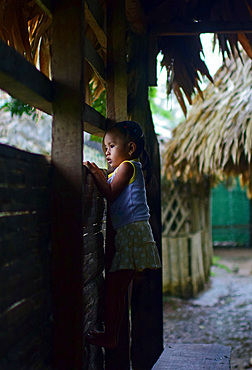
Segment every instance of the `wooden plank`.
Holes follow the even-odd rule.
[[[157,61],[156,60],[158,52],[157,41],[157,36],[154,34],[149,34],[148,51],[148,85],[151,86],[157,86],[157,70],[156,65]]]
[[[199,213],[200,207],[200,201],[198,197],[194,196],[193,196],[191,200],[191,216],[192,214],[191,223],[191,232],[193,233],[197,232],[202,229],[201,228],[200,211]]]
[[[152,370],[172,370],[176,369],[183,370],[230,370],[230,365],[231,347],[221,345],[217,344],[179,344],[171,343],[166,346],[162,354],[159,359],[156,363],[152,368]]]
[[[35,294],[39,289],[42,290],[46,282],[49,291],[50,271],[48,266],[47,276],[44,275],[44,267],[41,263],[41,257],[38,253],[37,255],[28,255],[23,258],[17,260],[13,260],[9,263],[4,266],[0,268],[0,275],[2,283],[0,289],[0,312],[4,312],[6,309],[17,301],[32,294]]]
[[[198,258],[199,272],[201,283],[201,289],[205,288],[204,287],[205,279],[204,265],[203,256],[202,247],[203,243],[202,238],[202,231],[200,231],[199,234],[199,241],[197,245],[197,254]]]
[[[193,234],[191,238],[191,271],[192,291],[192,295],[194,298],[197,294],[199,290],[198,288],[199,270],[198,262],[197,257],[197,248],[198,236],[197,234]]]
[[[52,82],[25,59],[20,54],[0,40],[0,88],[7,92],[12,96],[28,104],[49,114],[52,114],[52,99],[53,95],[52,88]],[[101,136],[105,129],[105,118],[92,108],[85,104],[84,120],[86,127],[84,127],[85,131]],[[95,57],[91,47],[88,47],[87,50],[90,54],[90,60],[104,80],[105,75],[103,62],[98,58]],[[96,59],[101,62],[96,63]]]
[[[37,212],[37,209],[43,209],[44,205],[49,203],[49,193],[48,189],[44,188],[40,189],[35,189],[31,187],[25,188],[0,188],[0,214],[6,212],[31,211],[35,213]]]
[[[165,293],[169,291],[170,282],[169,273],[169,247],[168,242],[169,244],[169,239],[167,236],[163,236],[162,239],[162,275],[163,279],[162,280],[163,288],[163,292]]]
[[[188,253],[188,238],[186,237],[179,237],[178,240],[178,247],[179,261],[180,291],[180,295],[178,296],[185,298],[190,298],[190,290],[188,286],[189,282],[190,282],[189,273],[188,260],[189,262]]]
[[[151,215],[150,220],[154,238],[160,255],[162,254],[161,239],[161,212],[160,189],[160,161],[158,143],[155,133],[148,98],[148,78],[147,74],[146,61],[148,57],[148,34],[141,35],[129,32],[130,40],[129,44],[130,48],[129,53],[132,63],[129,63],[128,76],[130,82],[131,89],[128,93],[130,105],[128,106],[130,119],[139,123],[142,127],[145,135],[147,152],[149,153],[152,171],[152,180],[150,185],[147,189],[147,200],[150,210]],[[132,339],[132,367],[135,369],[150,369],[160,355],[163,349],[163,327],[162,296],[162,269],[153,271],[144,271],[138,281],[134,279],[132,298],[132,305],[131,316],[135,318],[132,327],[136,325]]]
[[[201,232],[199,232],[192,235],[191,240],[191,268],[192,278],[193,296],[195,297],[199,291],[203,289],[204,283],[204,275],[203,264],[201,248]]]
[[[87,60],[94,70],[99,79],[103,81],[104,85],[105,83],[105,67],[104,62],[100,55],[97,52],[92,44],[87,37],[86,39],[85,37],[85,59]]]
[[[48,208],[44,206],[44,208],[41,212],[33,213],[28,211],[20,212],[5,215],[5,213],[1,214],[0,221],[0,233],[4,233],[7,234],[15,231],[20,233],[25,232],[30,228],[32,231],[35,227],[34,234],[36,234],[38,225],[44,226],[44,222],[49,222]],[[34,232],[30,231],[30,235],[32,236]]]
[[[1,329],[0,336],[0,357],[7,354],[6,353],[9,349],[24,337],[30,332],[36,333],[39,329],[44,321],[46,316],[51,314],[50,313],[48,291],[47,295],[39,289],[36,293],[29,297],[26,297],[16,302],[7,310],[1,315],[0,322]],[[34,348],[29,350],[34,351]],[[41,298],[43,302],[41,305]]]
[[[207,235],[207,241],[208,245],[207,246],[208,250],[207,252],[209,260],[209,270],[212,263],[213,255],[213,251],[212,232],[212,225],[211,208],[210,193],[208,193],[208,196],[205,201],[205,213],[206,225],[207,231],[206,229]]]
[[[197,35],[203,33],[252,33],[252,21],[245,21],[241,23],[229,22],[178,22],[174,23],[168,22],[166,24],[150,22],[150,32],[156,34],[160,36],[188,35]]]
[[[171,295],[176,296],[178,296],[179,292],[180,283],[179,268],[178,263],[179,255],[178,257],[179,252],[177,242],[177,238],[169,238],[169,246],[170,246],[169,250],[170,258],[169,267],[170,271],[171,287]]]
[[[25,336],[19,339],[21,340],[14,343],[10,350],[6,352],[4,357],[0,361],[0,369],[16,369],[20,368],[21,362],[26,368],[33,369],[41,369],[41,365],[43,368],[43,370],[51,370],[52,347],[51,324],[49,319],[43,322],[39,327],[32,331],[25,331]]]
[[[207,281],[208,280],[210,272],[211,261],[211,257],[209,245],[209,241],[208,230],[206,229],[201,232],[202,236],[201,238],[202,240],[202,248],[203,262],[205,281]]]
[[[52,17],[51,0],[36,0],[37,3],[46,14],[51,18],[52,18]]]
[[[5,352],[5,356],[0,360],[0,369],[19,369],[21,362],[28,369],[41,369],[41,365],[43,368],[43,370],[51,370],[52,347],[51,324],[49,319],[43,322],[40,326],[32,331],[25,331],[25,336],[21,338],[18,342],[14,342],[12,348],[7,352]],[[16,329],[19,330],[20,328]]]
[[[30,153],[26,151],[18,149],[8,145],[2,144],[0,144],[0,157],[7,158],[13,158],[29,162],[30,163],[37,163],[43,165],[43,164],[48,165],[50,162],[50,157],[39,154],[34,153]]]
[[[38,226],[33,235],[30,235],[29,231],[23,232],[13,232],[9,234],[2,234],[0,237],[1,250],[0,261],[0,267],[9,263],[16,259],[22,258],[29,253],[38,254],[40,250],[49,250],[49,228],[43,227],[42,226],[39,230]]]
[[[86,0],[85,3],[85,17],[86,21],[92,29],[96,36],[99,43],[104,50],[106,50],[107,46],[107,40],[105,27],[105,18],[103,10],[101,7],[100,2],[97,0]]]
[[[7,92],[14,97],[51,115],[52,89],[52,82],[43,74],[38,70],[21,55],[2,41],[0,39],[0,88]]]
[[[123,0],[113,0],[108,4],[107,11],[107,33],[108,37],[107,56],[107,86],[106,90],[107,94],[107,115],[110,120],[119,121],[127,119],[127,70],[125,53],[126,47],[126,42],[125,38],[126,32],[125,5]]]
[[[0,166],[2,170],[0,174],[0,179],[1,187],[15,187],[13,186],[22,187],[28,187],[28,186],[33,188],[42,189],[49,186],[50,180],[50,174],[49,167],[34,164],[33,163],[17,161],[16,159],[8,159],[0,158]],[[31,173],[27,171],[30,167]]]
[[[110,121],[114,122],[116,121],[127,120],[127,70],[125,53],[126,47],[126,42],[125,38],[126,32],[125,5],[125,0],[113,0],[107,3],[107,70],[106,100],[107,106],[107,116]],[[112,350],[106,350],[105,355],[105,369],[130,369],[130,360],[129,356],[130,352],[129,333],[129,313],[128,307],[125,307],[125,311],[121,326],[119,343],[116,349]],[[111,251],[114,244],[114,233],[110,222],[107,222],[106,253],[106,262],[105,271],[109,271],[109,267],[111,259],[107,257],[112,255]]]
[[[85,90],[84,81],[84,0],[60,0],[52,0],[53,18],[52,69],[53,80],[55,88],[55,98],[53,104],[53,132],[52,155],[53,177],[52,236],[52,282],[54,329],[54,362],[53,366],[57,369],[82,369],[84,362],[83,319],[82,315],[83,275],[82,198],[83,175],[82,171],[83,163],[83,140],[84,94]]]
[[[99,0],[85,0],[87,6],[89,10],[92,14],[100,28],[104,29],[104,25],[105,19],[104,12],[101,6],[101,4]],[[85,5],[85,9],[86,11],[86,7]]]
[[[85,102],[84,109],[84,119],[83,130],[91,134],[98,136],[103,137],[104,133],[106,130],[107,126],[105,117],[93,108],[88,105]]]

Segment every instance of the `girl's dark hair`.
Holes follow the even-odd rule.
[[[113,126],[107,130],[104,136],[109,132],[116,132],[120,134],[124,137],[126,142],[133,141],[136,145],[136,150],[134,154],[135,158],[140,158],[141,164],[142,162],[142,167],[145,178],[146,186],[150,183],[151,178],[150,161],[149,156],[145,149],[145,138],[142,130],[139,124],[133,121],[122,121],[117,123]]]

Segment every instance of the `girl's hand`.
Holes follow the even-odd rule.
[[[121,165],[118,169],[114,179],[111,184],[108,183],[106,178],[104,174],[95,163],[91,163],[88,161],[83,163],[88,169],[93,177],[96,184],[101,192],[106,198],[106,199],[112,203],[122,192],[124,188],[128,185],[130,179],[133,175],[133,167],[131,163],[126,162]]]
[[[83,163],[85,164],[84,165],[87,167],[90,172],[90,173],[94,175],[97,171],[101,171],[95,163],[93,161],[92,163],[88,161],[87,161]]]

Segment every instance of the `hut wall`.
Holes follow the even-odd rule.
[[[0,192],[0,271],[1,278],[0,293],[0,322],[1,332],[0,369],[52,369],[52,337],[51,275],[50,236],[51,175],[51,164],[44,156],[29,153],[4,145],[0,145],[0,163],[1,167]],[[95,186],[90,175],[84,170],[84,200],[87,205],[84,210],[84,239],[85,243],[83,268],[84,278],[83,300],[84,314],[84,330],[100,324],[101,316],[98,312],[98,302],[102,296],[103,280],[102,276],[103,262],[103,240],[101,228],[104,207],[104,203]],[[85,364],[84,369],[101,368],[103,359],[101,351],[93,348],[85,356]]]
[[[204,283],[208,280],[212,257],[212,245],[210,216],[209,199],[208,193],[204,195],[197,195],[190,193],[183,186],[179,186],[175,189],[171,190],[168,197],[169,201],[163,213],[163,217],[162,221],[163,225],[162,243],[163,261],[163,292],[168,295],[186,298],[195,297],[204,287]]]
[[[238,178],[227,189],[224,183],[220,183],[216,187],[212,189],[211,194],[212,220],[212,225],[213,243],[214,247],[251,247],[250,242],[251,234],[250,217],[250,210],[251,200],[249,200],[246,194],[246,189],[241,188]]]

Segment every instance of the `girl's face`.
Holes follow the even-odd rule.
[[[113,168],[118,167],[121,163],[122,161],[131,159],[131,154],[130,143],[126,143],[124,137],[115,132],[109,132],[105,135],[104,140],[104,151],[108,162]]]

